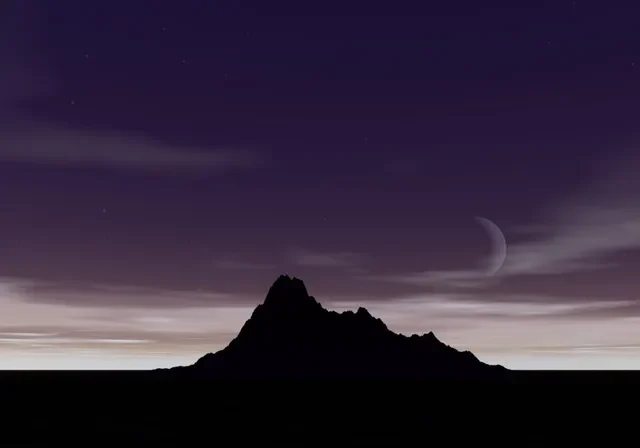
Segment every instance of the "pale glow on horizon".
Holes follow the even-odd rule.
[[[0,369],[23,370],[43,369],[48,370],[107,370],[164,368],[191,364],[208,352],[214,352],[226,346],[250,316],[254,307],[247,305],[227,305],[208,308],[103,308],[31,303],[9,288],[4,288],[0,301]],[[438,295],[409,297],[391,302],[328,302],[325,306],[336,311],[353,310],[363,305],[376,317],[381,318],[391,330],[405,334],[434,332],[441,341],[460,350],[470,350],[482,361],[515,369],[640,369],[640,318],[608,317],[563,317],[561,313],[604,308],[612,304],[588,302],[583,304],[471,302]]]

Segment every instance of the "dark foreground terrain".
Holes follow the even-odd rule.
[[[358,443],[389,446],[448,446],[466,443],[506,446],[552,446],[601,441],[614,446],[636,433],[635,392],[640,389],[640,372],[514,372],[515,384],[485,385],[453,381],[426,382],[412,381],[220,381],[192,380],[185,382],[160,376],[155,372],[21,372],[0,372],[3,412],[1,443],[69,443],[178,443],[187,445],[232,446],[251,443],[303,446],[326,446]]]

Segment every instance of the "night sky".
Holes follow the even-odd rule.
[[[433,332],[445,343],[474,352],[481,360],[514,368],[640,368],[640,308],[637,272],[640,268],[640,134],[640,5],[633,1],[409,1],[387,2],[224,0],[139,1],[17,0],[2,3],[0,22],[0,368],[153,368],[188,363],[229,343],[280,273],[299,276],[319,302],[332,309],[365,307],[399,333]],[[493,221],[503,232],[508,245],[506,262],[495,275],[487,274],[498,253],[477,215]]]

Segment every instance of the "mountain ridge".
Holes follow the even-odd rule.
[[[307,290],[302,280],[282,274],[270,288],[263,303],[257,306],[236,337],[224,349],[202,356],[194,365],[167,369],[172,372],[215,378],[246,379],[272,378],[307,379],[349,378],[358,379],[423,379],[436,378],[440,379],[503,380],[509,376],[505,367],[485,364],[468,351],[460,351],[440,341],[433,332],[409,336],[392,332],[381,319],[375,317],[363,306],[354,311],[337,312],[325,309]]]

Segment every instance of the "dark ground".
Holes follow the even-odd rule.
[[[166,384],[174,386],[172,382],[168,383],[157,377],[153,371],[112,371],[0,371],[0,384],[20,387],[67,386],[92,386],[101,385],[106,387],[112,384],[120,386],[142,385],[145,387],[156,384]],[[517,380],[517,384],[530,385],[636,385],[640,386],[640,371],[572,371],[566,370],[564,371],[512,371]]]
[[[445,446],[463,443],[521,446],[575,445],[579,441],[594,443],[600,440],[613,447],[630,435],[636,438],[635,392],[640,390],[640,372],[515,372],[519,384],[499,386],[463,383],[374,382],[241,382],[174,381],[164,379],[152,372],[12,372],[0,372],[3,416],[0,445],[37,442],[41,444],[58,443],[172,443],[227,446],[249,443],[290,444],[294,446],[357,444],[394,446],[421,445]]]

